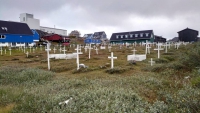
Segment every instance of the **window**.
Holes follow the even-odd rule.
[[[138,37],[138,34],[135,34],[135,37]]]
[[[133,34],[130,34],[131,39],[133,36]]]
[[[128,38],[128,35],[125,35],[125,38]]]
[[[7,37],[4,35],[0,35],[0,39],[5,39]]]
[[[123,38],[123,35],[121,35],[121,38]]]
[[[140,37],[143,37],[143,33],[142,34],[141,32]]]
[[[149,34],[149,33],[145,33],[146,35],[147,38]]]
[[[117,40],[119,37],[117,34],[116,36]]]

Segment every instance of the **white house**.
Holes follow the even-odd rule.
[[[40,20],[39,19],[35,19],[33,15],[34,14],[23,13],[21,14],[20,15],[20,22],[27,23],[31,30],[32,29],[36,29],[44,31],[44,32],[53,33],[66,36],[67,34],[67,30],[63,29],[54,28],[48,27],[40,26]]]

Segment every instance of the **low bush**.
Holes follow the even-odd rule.
[[[1,84],[5,84],[22,85],[26,85],[24,84],[28,85],[39,84],[51,79],[52,78],[54,74],[52,72],[46,71],[39,69],[30,68],[20,67],[16,67],[10,66],[12,67],[4,67],[0,69],[0,75],[1,77],[0,82]]]
[[[112,68],[106,70],[105,72],[110,74],[114,74],[115,73],[120,74],[126,71],[127,69],[119,67],[115,67],[115,68],[110,69]]]

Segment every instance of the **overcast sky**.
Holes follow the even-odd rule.
[[[6,20],[19,21],[19,17],[20,13],[27,13],[34,14],[34,18],[39,19],[41,26],[52,27],[60,28],[68,30],[68,34],[73,30],[77,30],[81,32],[82,36],[88,33],[93,33],[99,31],[105,31],[110,39],[111,34],[117,32],[137,31],[142,30],[153,30],[155,35],[163,36],[168,39],[178,36],[177,32],[188,27],[200,31],[200,0],[0,0],[0,20]]]

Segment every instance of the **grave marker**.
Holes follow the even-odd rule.
[[[138,50],[135,50],[135,48],[132,50],[130,51],[133,51],[133,55],[135,55],[135,52]]]
[[[113,56],[113,52],[111,52],[111,56],[107,58],[111,59],[111,69],[115,68],[114,67],[114,59],[116,59],[118,58]]]
[[[157,50],[158,52],[158,58],[160,58],[160,50],[164,50],[162,47],[161,49],[159,45],[157,46],[159,47],[153,50]]]
[[[0,52],[1,50],[1,54],[2,56],[2,51],[3,51],[1,46]]]
[[[152,57],[150,61],[149,61],[151,64],[152,67],[155,62],[156,61],[153,61]]]
[[[49,42],[48,44],[47,42],[47,49],[44,50],[47,51],[47,56],[48,66],[48,70],[50,70],[50,64],[49,51],[51,51],[50,46]]]
[[[28,54],[28,50],[26,53],[28,59],[29,52]]]

